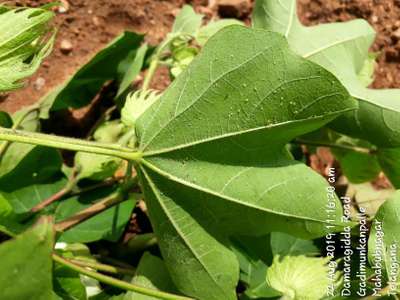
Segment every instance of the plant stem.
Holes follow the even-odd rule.
[[[11,129],[0,128],[0,140],[38,145],[74,151],[79,151],[96,154],[107,155],[129,160],[140,161],[141,157],[141,153],[130,148],[112,144],[101,143],[72,138],[63,137],[46,134],[29,132]]]
[[[87,276],[95,279],[106,284],[108,284],[118,288],[134,292],[164,300],[193,300],[192,298],[176,295],[160,291],[154,290],[139,286],[108,276],[89,270],[83,267],[77,265],[55,254],[52,255],[53,260],[79,273],[83,274]]]
[[[147,72],[145,78],[143,82],[142,91],[144,91],[148,90],[149,86],[150,86],[151,82],[156,70],[157,70],[159,63],[159,59],[158,57],[154,57],[151,62]]]
[[[54,225],[56,230],[61,232],[67,230],[76,225],[82,222],[119,203],[125,200],[123,194],[119,192],[116,192],[98,202],[93,205],[70,217]]]
[[[300,144],[313,146],[322,147],[334,148],[339,149],[352,151],[367,154],[374,154],[375,150],[373,149],[365,148],[361,147],[344,145],[331,143],[308,141],[299,139],[292,142],[294,144]]]
[[[153,77],[159,65],[161,60],[161,56],[162,56],[164,51],[177,36],[173,36],[171,35],[166,38],[159,46],[156,50],[155,54],[152,57],[150,64],[143,82],[142,88],[142,92],[148,90],[151,83]]]
[[[96,270],[105,272],[109,273],[118,274],[130,275],[131,276],[135,275],[135,270],[132,268],[125,268],[114,266],[109,265],[96,262],[82,259],[78,258],[75,258],[70,260],[70,262],[83,267],[88,267]]]
[[[39,109],[38,108],[37,106],[32,106],[32,107],[26,110],[15,122],[11,128],[12,129],[16,130],[19,127],[29,114]],[[1,159],[11,143],[11,141],[4,141],[0,146],[0,159]]]
[[[59,191],[40,203],[35,206],[31,209],[31,212],[34,213],[39,211],[46,207],[54,202],[58,201],[66,195],[70,193],[75,186],[77,181],[75,175],[72,175],[72,177],[68,179],[68,181],[66,185]]]

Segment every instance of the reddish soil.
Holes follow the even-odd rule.
[[[64,12],[56,10],[57,15],[55,23],[59,30],[54,51],[46,61],[36,75],[27,82],[27,86],[22,90],[7,96],[0,98],[0,109],[12,112],[17,110],[21,107],[35,102],[49,90],[70,76],[74,71],[123,30],[130,30],[146,34],[147,41],[153,44],[158,43],[170,29],[175,16],[181,6],[186,3],[192,4],[196,10],[205,14],[210,18],[219,14],[223,16],[236,15],[243,19],[248,18],[251,6],[241,5],[242,12],[222,11],[217,7],[218,0],[160,0],[156,1],[148,0],[62,0],[68,3],[68,9]],[[381,53],[378,60],[379,66],[376,71],[376,79],[372,86],[377,88],[400,87],[400,22],[397,18],[400,14],[400,0],[298,0],[298,6],[302,22],[306,24],[315,24],[327,22],[343,21],[355,18],[365,18],[370,22],[378,33],[377,38],[372,50]],[[7,1],[7,3],[20,5],[37,6],[53,0],[23,0],[19,1]],[[155,87],[160,89],[166,86],[169,78],[165,72],[161,72],[154,82]],[[71,52],[61,51],[62,45],[72,46]],[[244,2],[248,0],[219,0],[225,3],[229,2],[233,3]]]

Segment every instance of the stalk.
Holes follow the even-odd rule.
[[[54,261],[67,267],[79,273],[83,274],[87,276],[95,279],[106,284],[108,284],[118,288],[134,292],[164,300],[193,300],[192,298],[176,295],[143,287],[131,284],[127,282],[89,270],[83,267],[77,265],[53,253],[52,257]]]
[[[112,144],[100,143],[91,141],[87,141],[79,139],[71,138],[39,133],[30,132],[4,128],[0,128],[0,140],[30,144],[31,144],[68,150],[85,152],[95,154],[106,155],[134,161],[140,161],[141,157],[141,153],[130,148]]]
[[[39,109],[38,108],[37,106],[34,106],[29,109],[26,110],[15,122],[11,128],[12,129],[16,130],[22,123],[26,118],[30,114],[35,111]],[[4,141],[0,146],[0,159],[1,159],[11,143],[11,141]]]
[[[109,265],[96,262],[82,259],[80,258],[73,258],[75,259],[70,259],[70,262],[82,267],[86,267],[94,269],[100,271],[108,273],[116,274],[120,274],[134,276],[136,271],[132,268],[125,268]]]

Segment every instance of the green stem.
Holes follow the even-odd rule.
[[[96,270],[114,274],[121,274],[133,276],[135,275],[135,270],[132,268],[124,268],[100,263],[79,258],[73,258],[75,259],[70,259],[70,262],[83,267],[88,267]]]
[[[32,106],[32,107],[26,110],[15,122],[11,128],[12,129],[18,129],[18,128],[26,118],[28,115],[37,110],[38,110],[38,107],[36,106]],[[0,159],[1,159],[11,143],[11,141],[4,141],[0,146]]]
[[[161,61],[161,58],[164,53],[165,49],[169,47],[170,43],[176,38],[179,36],[177,35],[171,35],[166,38],[159,46],[156,50],[154,55],[152,57],[148,70],[144,79],[142,87],[142,91],[144,91],[148,90],[151,83],[153,77]]]
[[[374,154],[375,150],[373,149],[365,148],[361,147],[344,145],[331,143],[317,142],[304,140],[298,139],[298,140],[291,142],[294,144],[298,144],[314,146],[319,147],[325,147],[352,151],[367,154]]]
[[[18,130],[4,128],[0,128],[0,140],[4,140],[12,142],[17,142],[37,145],[62,149],[76,151],[80,151],[89,153],[105,155],[122,158],[127,160],[140,161],[141,157],[141,153],[130,148],[112,144],[100,143],[96,142],[64,137],[57,136],[46,134],[22,131]]]
[[[118,288],[130,291],[164,300],[193,300],[192,298],[176,295],[160,291],[154,290],[139,286],[108,276],[89,270],[83,267],[77,265],[53,253],[53,260],[64,266],[69,268],[79,273],[83,274],[87,276],[95,279],[106,284],[108,284]]]
[[[156,70],[157,70],[159,63],[159,57],[154,57],[151,61],[151,62],[145,77],[142,88],[142,91],[144,91],[148,90]]]

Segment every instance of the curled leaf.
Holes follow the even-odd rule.
[[[10,91],[21,87],[23,83],[20,81],[36,72],[42,60],[51,52],[55,34],[50,34],[51,29],[49,25],[50,20],[53,18],[54,14],[47,10],[39,8],[15,8],[17,9],[4,10],[0,12],[0,92]]]

